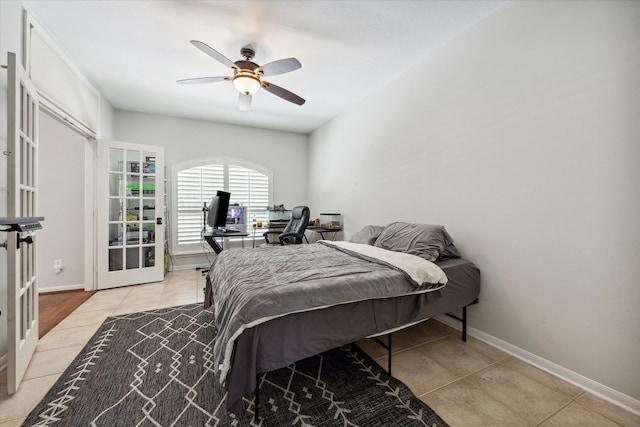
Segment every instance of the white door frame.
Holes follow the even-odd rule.
[[[69,233],[82,232],[83,239],[82,244],[82,260],[75,261],[73,268],[82,270],[82,280],[67,281],[60,286],[52,286],[44,281],[52,278],[46,274],[48,266],[41,264],[47,260],[45,252],[40,252],[40,262],[41,272],[39,292],[51,292],[82,289],[86,291],[91,291],[95,289],[95,274],[96,270],[95,257],[95,171],[96,142],[95,137],[73,123],[63,112],[41,98],[40,103],[40,154],[44,161],[40,163],[40,191],[42,195],[40,206],[41,210],[48,208],[43,204],[47,197],[41,192],[47,189],[47,170],[51,173],[51,167],[47,168],[47,149],[49,145],[58,151],[57,142],[58,132],[64,132],[64,138],[70,137],[81,143],[73,148],[79,149],[82,156],[77,165],[63,162],[55,168],[53,173],[59,173],[60,168],[77,167],[79,174],[75,182],[82,183],[78,197],[84,201],[82,207],[74,217],[74,225],[70,228],[65,228]],[[60,218],[55,211],[47,214],[47,228],[60,227],[69,227],[69,223],[59,225],[56,221]],[[52,238],[50,234],[46,239],[41,240],[40,251],[45,243],[51,248]],[[51,130],[54,134],[54,139],[47,133]],[[63,245],[65,240],[58,240]],[[44,121],[43,116],[50,119]],[[53,162],[59,163],[54,158]],[[64,127],[64,131],[58,129]]]
[[[98,271],[97,262],[97,168],[97,140],[92,137],[87,140],[88,145],[85,150],[85,245],[85,291],[97,290],[97,275]]]

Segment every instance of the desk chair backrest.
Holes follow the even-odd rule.
[[[291,219],[280,236],[282,243],[287,244],[303,244],[304,234],[309,222],[310,214],[310,209],[306,206],[297,206],[292,209]]]

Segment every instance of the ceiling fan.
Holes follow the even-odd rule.
[[[244,59],[233,62],[225,56],[201,41],[191,40],[191,44],[224,65],[231,67],[233,71],[233,76],[202,77],[177,80],[178,84],[195,84],[225,81],[231,81],[239,92],[239,108],[244,111],[250,109],[253,94],[257,92],[261,87],[267,91],[287,101],[300,105],[305,104],[305,99],[283,88],[263,80],[263,77],[287,73],[301,68],[301,63],[295,58],[287,58],[268,63],[261,66],[252,61],[255,55],[255,49],[250,45],[244,46],[240,52]]]

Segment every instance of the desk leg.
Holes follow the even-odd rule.
[[[212,248],[216,254],[220,254],[221,253],[223,249],[218,243],[213,236],[205,236],[205,239],[207,242]]]

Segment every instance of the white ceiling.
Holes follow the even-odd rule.
[[[80,70],[115,108],[306,133],[310,132],[363,98],[502,6],[505,1],[453,0],[412,1],[334,0],[303,1],[297,0],[262,1],[96,0],[23,0],[36,20],[69,56]],[[202,41],[234,61],[241,59],[240,48],[251,42],[258,48],[254,62],[260,64],[295,56],[302,64],[302,69],[271,77],[267,80],[307,99],[303,106],[292,104],[262,90],[254,95],[251,111],[240,112],[237,107],[238,93],[230,82],[195,85],[177,85],[175,80],[194,77],[230,75],[232,71],[188,43],[193,39]]]

